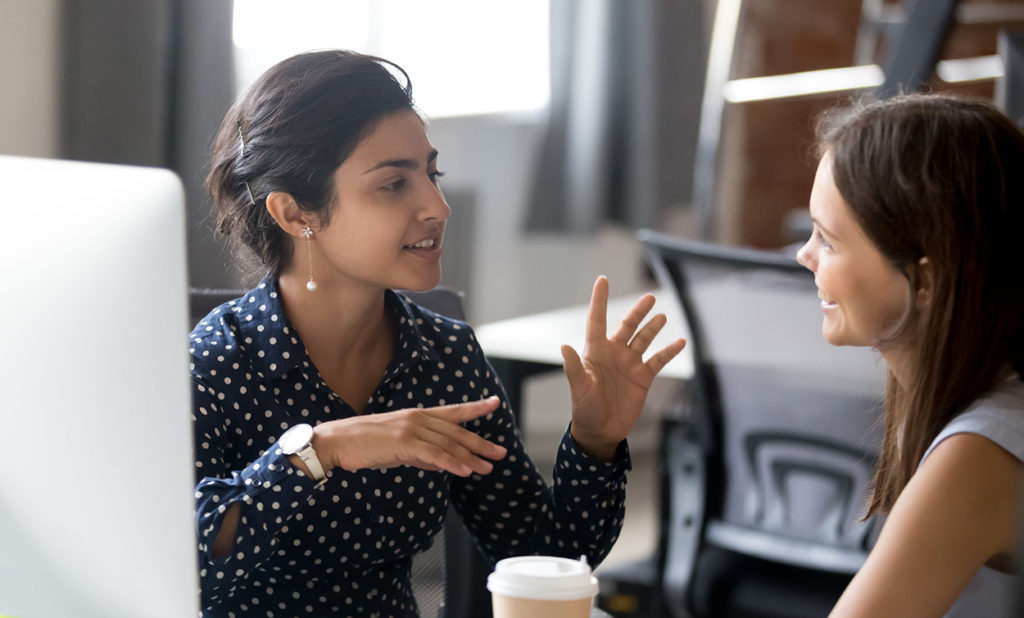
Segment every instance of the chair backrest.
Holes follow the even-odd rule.
[[[444,618],[473,618],[489,616],[491,611],[490,596],[486,588],[486,576],[492,568],[473,541],[454,508],[450,507],[444,528],[429,550],[414,556],[412,570],[413,591],[422,616]],[[446,286],[439,286],[426,292],[398,291],[411,301],[436,313],[464,321],[462,293]],[[196,324],[214,308],[244,294],[246,290],[189,288],[191,324]]]
[[[648,260],[661,286],[676,293],[691,335],[688,345],[694,357],[695,375],[692,383],[691,436],[704,455],[703,523],[685,532],[685,542],[697,545],[676,553],[688,557],[693,569],[693,556],[708,543],[763,560],[810,569],[852,574],[862,562],[870,541],[870,526],[861,522],[865,495],[880,442],[878,415],[886,370],[873,351],[831,347],[822,337],[819,303],[811,273],[783,253],[738,249],[680,239],[644,230],[639,234]],[[672,547],[666,568],[689,585],[689,575],[671,564]],[[669,546],[682,531],[668,528],[662,534]],[[687,594],[676,586],[673,594]]]

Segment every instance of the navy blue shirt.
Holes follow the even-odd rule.
[[[625,473],[631,466],[624,442],[614,464],[592,460],[576,448],[567,430],[558,448],[551,488],[546,485],[524,448],[500,382],[481,351],[470,326],[423,309],[389,290],[385,305],[398,326],[393,359],[366,405],[364,415],[469,401],[497,394],[503,402],[496,411],[462,426],[509,450],[488,475],[459,476],[404,466],[389,469],[331,470],[319,485],[295,468],[282,453],[277,438],[289,427],[302,422],[314,424],[355,415],[354,410],[328,387],[311,361],[300,338],[283,313],[275,281],[268,277],[249,293],[212,311],[190,334],[194,410],[197,522],[203,616],[418,616],[410,581],[411,556],[430,547],[452,502],[483,550],[492,559],[539,553],[577,558],[583,553],[594,566],[606,556],[618,536],[624,512]],[[211,546],[228,507],[241,502],[240,519],[231,552],[214,559]]]

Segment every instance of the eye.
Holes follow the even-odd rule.
[[[831,245],[818,228],[814,228],[813,237],[816,242],[826,249],[832,249]]]
[[[445,176],[445,173],[440,171],[436,170],[432,172],[428,172],[428,176],[433,184],[438,184],[441,177]]]
[[[382,186],[381,189],[385,191],[394,192],[400,191],[404,187],[406,183],[406,179],[400,179]]]

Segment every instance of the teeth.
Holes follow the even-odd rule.
[[[417,248],[432,248],[435,244],[433,239],[429,239],[420,241],[410,246]]]
[[[833,303],[832,302],[820,289],[817,291],[817,295],[819,299],[829,303]]]

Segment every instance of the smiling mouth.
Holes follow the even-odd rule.
[[[406,245],[405,248],[418,249],[433,249],[437,244],[436,239],[425,239],[410,245]]]
[[[817,295],[821,302],[821,306],[824,308],[831,308],[837,306],[837,303],[828,297],[818,288]]]

